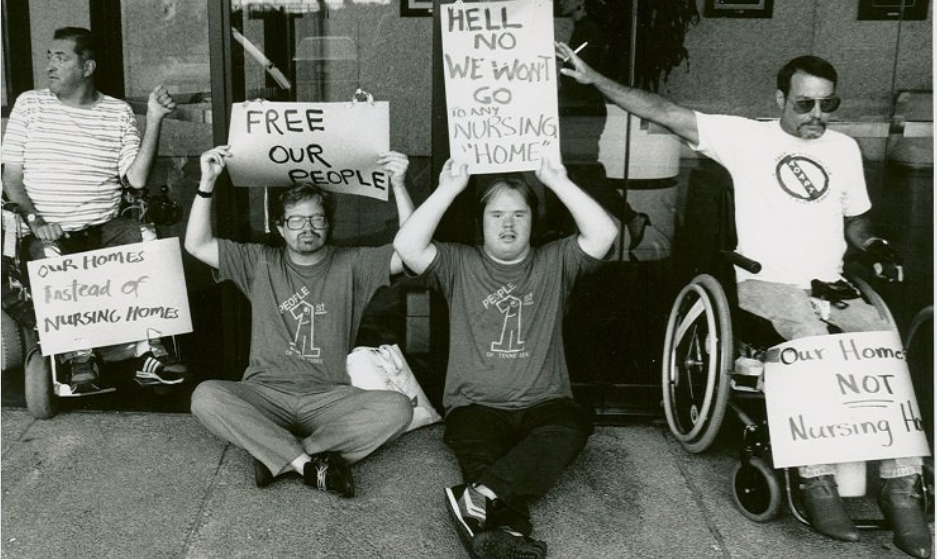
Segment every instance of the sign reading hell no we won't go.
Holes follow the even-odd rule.
[[[466,163],[469,173],[487,173],[537,170],[542,159],[560,161],[556,73],[553,34],[552,4],[543,0],[515,0],[504,2],[457,3],[442,5],[443,69],[445,80],[450,153],[456,167]]]

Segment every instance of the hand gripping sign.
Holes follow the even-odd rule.
[[[777,468],[816,464],[829,464],[928,455],[929,450],[902,345],[896,332],[883,331],[850,333],[802,338],[781,344],[769,350],[765,365],[765,394],[774,464]]]
[[[537,170],[542,159],[560,161],[556,71],[553,37],[552,3],[542,0],[513,0],[499,2],[445,3],[441,8],[445,87],[451,157],[457,166],[467,164],[469,173],[486,173]]]
[[[304,183],[313,183],[328,191],[364,196],[384,201],[388,199],[389,178],[377,162],[379,156],[389,150],[389,106],[387,102],[305,103],[255,101],[233,105],[229,141],[232,157],[226,164],[234,185],[249,187],[291,186]]]
[[[27,262],[43,356],[191,332],[192,327],[178,238],[167,238]]]

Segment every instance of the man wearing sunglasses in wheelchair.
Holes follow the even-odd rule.
[[[664,126],[688,142],[692,148],[714,159],[728,170],[734,183],[738,253],[763,265],[757,276],[737,268],[739,308],[769,320],[785,340],[828,334],[830,324],[845,332],[889,330],[889,324],[842,279],[843,257],[849,244],[874,264],[876,274],[890,281],[901,281],[902,269],[896,253],[886,241],[873,235],[868,213],[871,207],[866,187],[860,150],[854,139],[827,128],[828,119],[841,103],[835,92],[838,73],[829,62],[811,55],[794,58],[778,71],[775,98],[780,114],[779,120],[762,122],[736,116],[703,114],[680,106],[656,94],[621,86],[590,68],[565,44],[557,43],[557,54],[571,63],[560,71],[584,84],[592,84],[610,100],[631,113]],[[925,558],[931,555],[932,541],[924,512],[920,457],[882,460],[879,467],[883,483],[878,503],[893,529],[895,545],[912,556]],[[856,541],[860,535],[840,500],[832,464],[800,467],[805,510],[814,530],[839,540]],[[814,309],[810,296],[831,300],[827,316]]]
[[[119,215],[124,183],[135,189],[143,189],[156,154],[162,120],[176,107],[173,99],[161,85],[149,94],[146,131],[141,139],[131,107],[126,103],[97,91],[93,77],[97,66],[94,38],[87,29],[66,26],[55,31],[48,53],[48,88],[24,92],[16,101],[8,122],[2,145],[4,194],[15,207],[29,229],[24,252],[30,260],[139,242],[143,239],[139,221]],[[176,384],[182,382],[187,367],[167,352],[158,338],[96,350],[106,362],[135,358],[136,379],[142,384]],[[105,390],[99,379],[97,355],[89,348],[60,355],[67,372],[63,379],[76,396]]]

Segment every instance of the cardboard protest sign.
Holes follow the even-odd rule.
[[[168,238],[27,262],[43,356],[191,332],[192,327],[178,238]]]
[[[301,103],[257,101],[233,105],[228,140],[233,157],[227,161],[227,169],[235,186],[256,187],[289,186],[304,183],[313,183],[328,191],[364,196],[386,201],[388,197],[389,177],[377,163],[379,155],[389,151],[389,106],[387,102],[332,103]]]
[[[531,170],[539,169],[541,159],[560,161],[556,73],[553,34],[552,3],[544,0],[515,0],[505,2],[455,3],[441,6],[443,48],[450,154],[457,167],[466,163],[470,173],[486,173]]]
[[[765,394],[775,467],[852,462],[878,459],[929,455],[928,446],[900,338],[893,332],[860,332],[798,339],[770,348],[765,365]]]

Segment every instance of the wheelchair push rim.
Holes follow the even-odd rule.
[[[710,446],[717,435],[725,415],[729,389],[728,369],[733,356],[733,343],[729,307],[723,289],[715,278],[705,274],[696,277],[679,293],[672,308],[668,322],[662,364],[662,379],[665,414],[672,433],[689,452],[701,452]]]

